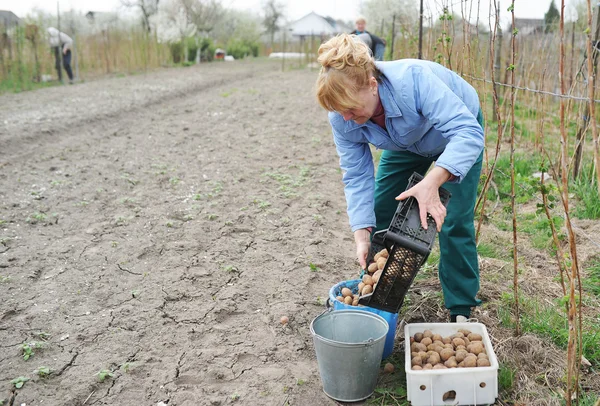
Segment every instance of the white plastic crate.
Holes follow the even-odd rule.
[[[498,366],[497,358],[493,350],[486,327],[480,323],[417,323],[405,325],[404,331],[405,337],[405,366],[407,381],[407,398],[413,406],[472,405],[478,405],[493,404],[498,396],[498,382],[497,378]],[[465,329],[481,335],[491,366],[487,367],[442,369],[443,370],[411,370],[411,361],[410,338],[419,332],[429,330],[445,337],[456,333],[460,329]],[[444,395],[453,390],[457,395],[451,399],[444,400]]]

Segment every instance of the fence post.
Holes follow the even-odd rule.
[[[422,46],[423,26],[423,0],[420,0],[420,4],[419,23],[419,28],[418,49],[418,59],[422,59]]]
[[[393,13],[392,28],[392,34],[390,52],[390,60],[394,60],[394,48],[395,30],[395,19],[396,15],[394,14]]]

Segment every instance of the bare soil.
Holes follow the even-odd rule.
[[[309,329],[310,321],[323,311],[328,291],[333,284],[357,275],[356,264],[338,163],[325,113],[316,105],[312,91],[317,72],[303,69],[280,73],[280,63],[257,61],[162,70],[144,75],[108,79],[0,97],[0,401],[16,405],[224,405],[337,405],[323,394]],[[512,261],[481,259],[482,285],[480,295],[486,304],[473,315],[488,326],[502,364],[519,369],[514,388],[498,404],[561,404],[554,394],[564,382],[564,351],[532,335],[517,337],[499,321],[498,304],[503,293],[512,291]],[[520,251],[523,291],[549,301],[561,296],[553,259],[524,244]],[[440,300],[440,288],[434,268],[422,271],[407,300],[406,321],[446,321],[448,316]],[[397,374],[381,376],[378,404],[399,404],[380,393],[403,386],[402,341],[399,333],[394,357]],[[598,222],[578,222],[583,259],[597,254]],[[486,224],[482,232],[482,241],[512,243],[508,233]],[[600,392],[600,378],[593,369],[582,373],[584,388]],[[42,345],[28,361],[23,360],[21,345],[34,341]],[[32,372],[42,365],[55,371],[44,379]],[[11,380],[20,376],[32,378],[16,391]],[[98,372],[103,369],[115,375],[100,382]],[[539,360],[524,367],[523,357]],[[282,316],[290,317],[287,325],[279,323]]]
[[[281,72],[279,63],[233,63],[160,71],[140,75],[0,97],[0,240],[0,398],[30,405],[155,405],[160,401],[173,405],[262,404],[334,404],[321,390],[309,327],[309,322],[323,310],[328,288],[356,270],[336,154],[325,115],[311,96],[316,73],[308,71]],[[39,331],[51,335],[27,362],[21,357],[21,343],[40,340]],[[56,371],[46,379],[38,378],[32,371],[42,365]],[[14,393],[10,381],[21,375],[32,379]],[[114,371],[115,377],[100,383],[96,373],[101,370]],[[285,314],[290,320],[286,326],[279,323]]]

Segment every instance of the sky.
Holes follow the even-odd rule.
[[[352,20],[359,16],[361,0],[282,0],[286,7],[286,19],[293,21],[312,11],[322,15],[331,16],[337,19]],[[57,5],[57,0],[0,0],[0,10],[10,10],[20,17],[24,16],[35,7],[52,12],[56,11]],[[112,11],[120,9],[121,0],[60,0],[60,10],[68,10],[73,9],[85,12],[90,11]],[[516,0],[515,5],[515,16],[521,18],[542,18],[550,5],[551,0]],[[222,0],[223,5],[227,7],[250,10],[260,12],[262,0]],[[460,14],[460,0],[425,0],[426,5],[431,9],[439,9],[442,2],[456,4],[456,11]],[[476,14],[477,2],[481,3],[480,13],[483,17],[489,13],[488,8],[489,0],[466,0],[474,2],[473,15]],[[511,1],[508,0],[500,0],[501,19],[506,22],[508,17],[506,10]],[[568,19],[571,11],[570,5],[578,0],[565,0]],[[558,7],[561,0],[556,0]]]

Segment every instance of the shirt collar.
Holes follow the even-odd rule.
[[[384,109],[386,118],[400,117],[402,114],[400,110],[392,92],[392,87],[390,83],[385,76],[381,75],[380,80],[378,87],[379,96]],[[345,122],[345,126],[344,131],[346,133],[354,130],[363,126],[367,126],[370,120],[363,124],[358,124],[351,120]]]

